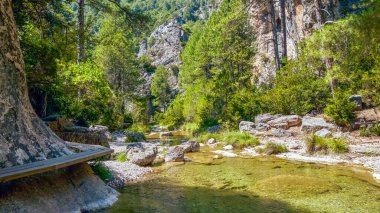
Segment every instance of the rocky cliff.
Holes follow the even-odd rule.
[[[285,11],[287,42],[287,57],[290,59],[297,57],[297,49],[299,44],[303,38],[310,36],[313,31],[321,27],[321,25],[327,24],[342,17],[346,14],[354,11],[353,5],[358,4],[360,0],[287,0],[285,3]],[[271,14],[269,5],[267,0],[251,0],[251,6],[249,11],[250,15],[250,23],[252,24],[256,38],[257,50],[258,52],[254,60],[254,72],[256,75],[259,84],[268,82],[272,78],[275,76],[276,71],[274,59],[274,46],[271,19],[270,14]],[[278,40],[279,55],[281,55],[282,51],[281,12],[280,3],[279,1],[273,1],[274,3],[276,29]],[[322,15],[322,24],[318,15],[319,10]],[[319,1],[320,6],[317,5]]]

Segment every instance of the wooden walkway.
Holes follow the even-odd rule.
[[[49,171],[55,170],[66,167],[76,164],[84,162],[110,154],[114,151],[112,149],[100,146],[95,145],[91,145],[72,143],[68,143],[69,147],[76,149],[81,152],[65,156],[31,163],[0,169],[0,182],[4,182],[36,174],[43,173]]]

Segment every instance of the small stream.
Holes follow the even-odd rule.
[[[106,212],[171,212],[175,213],[186,212],[224,212],[228,213],[243,212],[380,212],[380,185],[374,181],[369,171],[360,167],[334,166],[283,160],[273,157],[230,158],[214,159],[214,154],[209,152],[208,148],[203,147],[200,153],[190,153],[186,155],[192,162],[180,163],[166,163],[155,168],[161,172],[152,175],[149,181],[128,186],[123,191],[117,203]]]

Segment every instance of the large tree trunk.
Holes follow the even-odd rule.
[[[83,62],[85,58],[85,50],[84,46],[85,40],[85,33],[84,26],[85,18],[84,14],[85,0],[78,0],[78,23],[77,45],[77,63]]]
[[[31,106],[28,96],[28,91],[26,81],[26,76],[24,70],[24,63],[12,9],[11,0],[1,0],[0,3],[0,168],[8,167],[12,166],[41,160],[71,154],[71,151],[67,149],[63,141],[54,134],[37,116]]]
[[[285,8],[286,0],[280,0],[281,15],[281,19],[282,35],[283,33],[282,40],[282,58],[286,58],[287,56],[287,34],[286,23],[286,19]]]
[[[275,17],[275,13],[274,4],[273,0],[268,0],[268,4],[270,11],[272,30],[273,38],[274,48],[275,62],[276,66],[276,70],[279,70],[280,68],[280,62],[278,46],[277,30],[277,26]]]

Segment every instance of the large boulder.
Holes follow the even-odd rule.
[[[241,133],[245,132],[254,133],[256,124],[254,122],[246,121],[241,121],[239,124],[239,129]]]
[[[158,152],[157,147],[156,145],[147,143],[139,142],[135,143],[129,143],[126,148],[126,157],[130,162],[135,164],[137,165],[144,166],[152,164],[156,157]]]
[[[301,117],[297,115],[288,115],[284,116],[281,116],[272,120],[268,121],[267,124],[269,124],[271,127],[276,128],[288,129],[291,127],[297,126],[301,125],[301,121],[302,121]]]
[[[315,117],[305,116],[302,121],[301,131],[308,132],[315,132],[322,129],[326,129],[331,130],[337,128],[332,124],[328,123],[322,118]]]
[[[97,176],[94,173],[90,166],[86,163],[81,163],[54,171],[19,179],[6,183],[2,183],[1,188],[0,212],[91,212],[103,209],[109,207],[117,201],[119,193],[115,190],[108,186]]]
[[[185,154],[186,153],[193,152],[199,152],[200,150],[200,144],[198,142],[194,141],[191,141],[191,140],[181,144],[180,147],[181,145],[184,149]]]
[[[362,108],[362,96],[360,95],[351,95],[349,98],[350,101],[355,103],[356,104],[356,108],[357,110],[361,110]]]
[[[181,146],[174,146],[170,147],[165,158],[165,162],[179,162],[184,161],[185,148]]]

